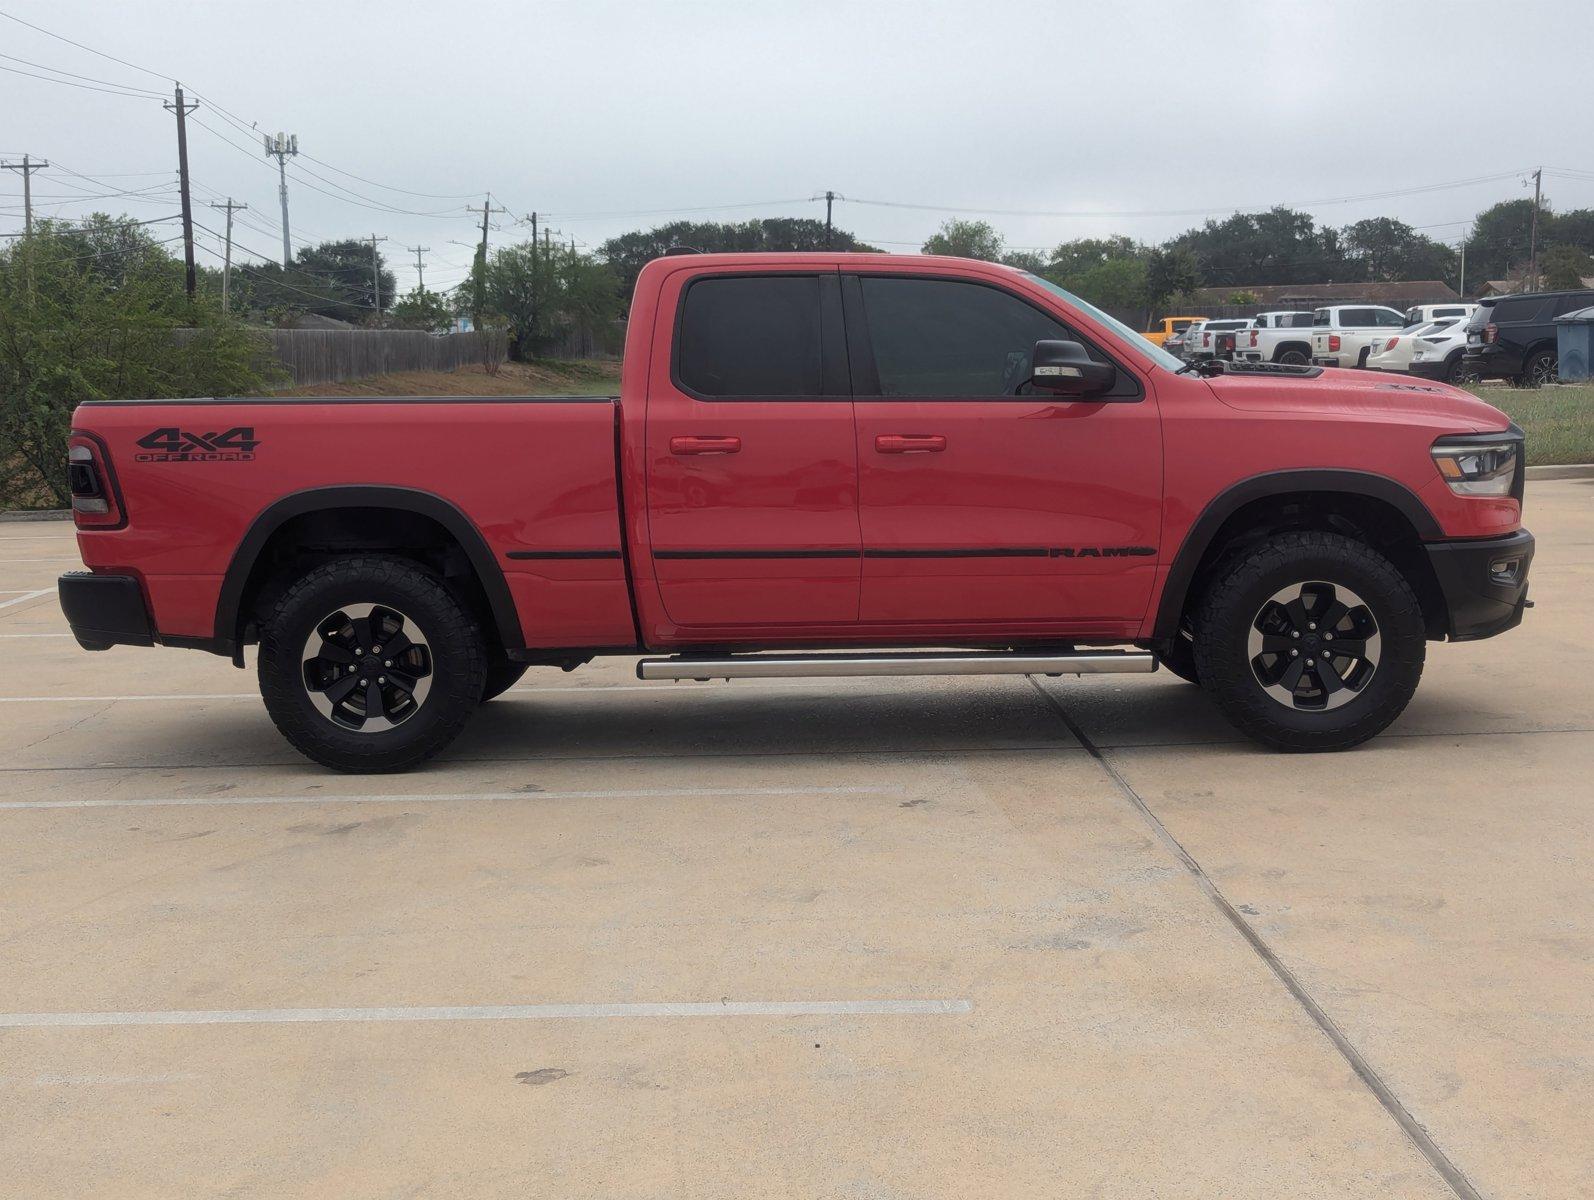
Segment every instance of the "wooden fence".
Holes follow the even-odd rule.
[[[272,330],[264,331],[291,377],[291,386],[329,383],[401,371],[451,371],[466,365],[503,362],[506,355],[506,340],[500,332],[477,332],[434,335],[418,331],[396,330]]]

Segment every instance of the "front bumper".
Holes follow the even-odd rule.
[[[1528,574],[1535,547],[1535,538],[1523,528],[1505,537],[1482,540],[1428,543],[1425,548],[1447,606],[1447,633],[1451,641],[1470,641],[1495,636],[1519,625],[1528,602]]]
[[[132,576],[69,571],[58,580],[59,602],[75,638],[85,650],[104,650],[116,644],[151,646],[155,644],[154,630],[138,579]]]

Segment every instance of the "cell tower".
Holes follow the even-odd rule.
[[[279,197],[281,206],[283,245],[283,268],[290,267],[292,257],[288,209],[288,191],[286,183],[286,158],[299,154],[297,134],[289,135],[279,132],[275,135],[264,134],[265,155],[277,157],[279,165]]]

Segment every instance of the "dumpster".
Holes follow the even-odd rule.
[[[1586,382],[1594,378],[1594,306],[1565,314],[1555,319],[1558,344],[1558,377],[1563,382]]]

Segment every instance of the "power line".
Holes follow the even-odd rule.
[[[167,76],[101,51],[22,19],[0,9],[0,16],[88,52],[165,81]]]
[[[43,75],[0,64],[0,70],[66,86],[103,93],[138,99],[147,99],[151,97],[141,91],[131,91],[118,88],[104,87],[83,83],[78,83],[68,79],[63,79],[48,75]]]
[[[70,78],[130,92],[140,92],[151,98],[161,98],[163,94],[130,85],[123,85],[116,82],[78,74],[7,54],[0,53],[0,57],[12,62],[16,62],[58,75],[64,75]]]

